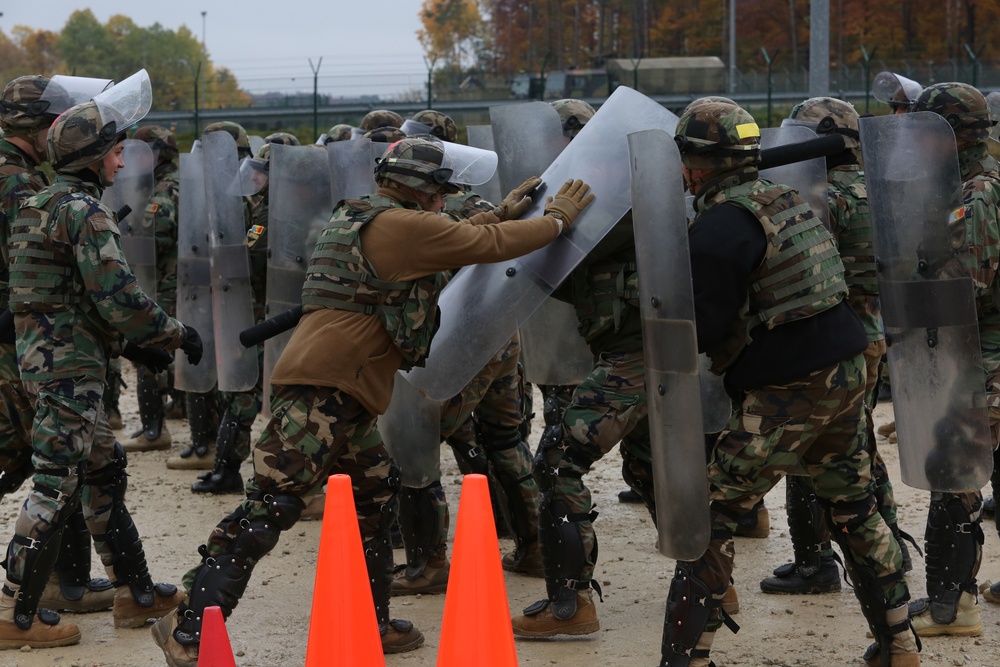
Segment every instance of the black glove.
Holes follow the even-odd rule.
[[[13,314],[9,309],[0,311],[0,343],[5,344],[14,344],[16,341],[16,335]]]
[[[152,372],[156,373],[165,372],[173,361],[173,355],[165,350],[154,348],[144,348],[139,346],[132,342],[127,342],[121,356],[127,359],[142,365]]]
[[[203,354],[203,344],[199,334],[193,327],[185,325],[185,334],[181,349],[187,356],[189,364],[196,365],[201,361]]]

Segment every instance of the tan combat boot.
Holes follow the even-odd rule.
[[[315,520],[322,520],[324,515],[326,498],[326,492],[321,492],[311,496],[306,499],[306,504],[300,516],[300,520],[304,521]]]
[[[165,615],[175,615],[171,613],[184,599],[184,594],[174,586],[165,584],[154,584],[152,594],[153,603],[149,606],[141,606],[134,597],[129,586],[125,585],[118,588],[114,600],[113,610],[114,628],[139,628],[144,626],[149,619],[161,618]]]
[[[75,591],[65,591],[60,584],[58,573],[53,572],[50,576],[38,604],[39,608],[78,613],[85,613],[103,611],[109,609],[113,606],[116,592],[111,586],[103,590],[94,590],[85,585],[77,587]],[[69,592],[71,597],[66,597]],[[107,581],[103,580],[107,586]]]
[[[769,536],[769,513],[762,500],[752,511],[738,521],[735,536],[751,538],[765,538]]]
[[[391,596],[441,593],[446,592],[450,570],[450,563],[445,555],[430,557],[422,571],[414,576],[408,577],[407,567],[402,568],[395,574],[391,587]]]
[[[163,651],[168,667],[197,667],[198,663],[199,648],[198,644],[188,645],[181,644],[174,638],[173,633],[177,626],[177,613],[170,613],[160,618],[150,629],[155,642]]]
[[[523,637],[550,637],[560,635],[582,635],[594,633],[600,629],[600,625],[590,591],[574,591],[576,595],[576,613],[566,618],[558,618],[552,604],[548,599],[525,608],[524,615],[512,618],[513,635]]]
[[[1000,604],[1000,582],[994,583],[988,581],[980,586],[979,590],[985,600],[995,604]]]
[[[502,559],[502,566],[504,570],[524,574],[528,576],[541,578],[545,576],[545,572],[539,544],[537,541],[522,549],[516,549],[505,554]]]
[[[215,442],[211,442],[207,446],[203,448],[204,454],[199,454],[199,449],[193,446],[187,447],[177,455],[169,457],[166,462],[167,469],[184,470],[213,470],[215,459],[215,451],[216,447]]]
[[[171,435],[165,421],[157,428],[153,427],[140,430],[132,434],[132,437],[124,441],[122,445],[126,452],[137,452],[166,450],[170,449],[172,442]]]
[[[933,618],[929,604],[918,609],[911,608],[911,620],[914,631],[921,637],[950,636],[974,637],[982,634],[983,628],[980,616],[980,609],[976,593],[963,592],[959,599],[956,617],[951,623],[939,623]],[[922,601],[917,601],[912,605],[916,605]]]
[[[890,667],[920,667],[919,651],[914,633],[908,627],[892,635],[890,647]],[[909,612],[908,605],[904,604],[886,612],[886,620],[889,628],[905,626]],[[867,667],[883,667],[878,643],[874,643],[866,652],[864,657]]]
[[[118,408],[111,408],[107,410],[107,415],[109,426],[114,430],[121,430],[124,426],[122,416]]]
[[[395,654],[415,650],[424,644],[424,636],[411,622],[399,619],[391,619],[386,625],[380,626],[382,649],[384,654]]]
[[[51,622],[53,616],[57,621],[53,624],[49,624],[36,615],[30,627],[26,631],[14,623],[15,598],[4,591],[0,595],[0,650],[17,649],[27,646],[33,649],[66,646],[79,643],[81,634],[78,626],[71,623],[59,622],[53,612],[46,612],[46,620]],[[15,596],[19,588],[7,582],[6,588],[15,588]]]
[[[887,438],[892,434],[896,432],[896,428],[895,421],[893,421],[880,425],[876,430],[877,434]]]
[[[740,606],[737,591],[731,582],[722,598],[721,607],[730,616],[738,614],[740,610]]]

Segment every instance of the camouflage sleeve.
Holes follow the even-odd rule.
[[[840,247],[840,239],[842,232],[846,230],[850,217],[850,205],[848,199],[836,187],[831,185],[827,190],[827,197],[829,213],[829,219],[830,231],[838,248]]]
[[[177,238],[178,230],[177,213],[178,191],[176,185],[171,183],[155,194],[145,214],[153,217],[156,251],[157,302],[169,315],[176,314],[177,258]]]
[[[456,221],[468,220],[478,213],[492,213],[495,207],[493,204],[473,192],[461,192],[444,197],[444,213]]]
[[[85,292],[93,302],[99,314],[111,327],[136,344],[172,350],[180,346],[184,335],[184,329],[180,322],[170,316],[143,292],[125,260],[121,245],[119,228],[107,210],[92,200],[71,200],[63,214],[71,217],[69,228],[76,228],[74,248],[76,263]]]
[[[963,193],[965,204],[953,213],[949,222],[952,232],[952,241],[953,251],[973,280],[977,295],[982,296],[989,294],[996,279],[998,267],[1000,263],[1000,223],[997,206],[1000,193],[996,184],[986,180],[975,179],[966,183]]]

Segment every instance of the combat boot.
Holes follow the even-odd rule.
[[[560,635],[582,635],[596,633],[600,628],[599,618],[589,590],[577,591],[563,586],[556,595],[556,600],[542,600],[524,609],[524,614],[511,619],[514,636],[527,637],[550,637]]]
[[[631,504],[639,504],[643,503],[643,499],[639,493],[631,489],[627,489],[619,492],[618,495],[619,502]]]
[[[112,407],[106,411],[109,427],[114,430],[121,430],[124,426],[122,416],[119,409],[116,407]]]
[[[770,524],[768,511],[762,500],[756,504],[752,510],[738,520],[735,536],[751,538],[764,538],[768,537]]]
[[[920,667],[919,655],[920,647],[917,639],[907,622],[907,606],[903,605],[886,611],[884,629],[890,633],[888,639],[884,636],[878,641],[870,646],[863,656],[867,667],[884,667],[881,653],[882,647],[888,645],[890,657],[889,663],[890,667]]]
[[[114,627],[119,628],[136,628],[143,627],[150,618],[160,618],[166,615],[172,615],[173,610],[183,601],[184,595],[176,586],[165,584],[154,584],[153,589],[148,595],[153,603],[147,605],[143,605],[135,599],[130,586],[122,586],[116,591],[113,607]]]
[[[414,626],[412,622],[400,619],[391,619],[379,627],[383,654],[395,654],[415,650],[424,644],[424,635]]]
[[[727,614],[731,616],[738,614],[740,610],[740,606],[737,591],[732,583],[730,583],[721,601],[721,609]]]
[[[545,576],[545,572],[539,544],[537,541],[524,548],[516,548],[512,551],[505,554],[502,560],[502,566],[504,570],[524,574],[528,576],[541,578]]]
[[[182,644],[176,641],[173,634],[178,622],[177,613],[170,613],[160,618],[150,629],[155,642],[163,650],[168,667],[198,667],[199,644]]]
[[[979,590],[983,597],[983,598],[992,603],[996,604],[1000,604],[1000,582],[994,583],[988,581],[981,585]]]
[[[894,419],[893,421],[880,425],[876,430],[877,434],[887,438],[892,434],[896,432],[896,427]]]
[[[196,443],[184,448],[178,455],[169,457],[166,462],[167,469],[182,470],[201,470],[205,471],[212,470],[214,465],[215,453],[215,441],[205,443]]]
[[[982,514],[983,516],[988,518],[996,516],[996,502],[994,497],[990,496],[983,501]]]
[[[131,438],[122,443],[126,452],[135,452],[165,450],[170,448],[172,441],[170,433],[165,424],[164,407],[161,393],[154,374],[140,368],[137,372],[138,378],[138,404],[141,423],[141,428],[132,434]]]
[[[761,580],[760,587],[762,592],[770,594],[806,594],[831,593],[841,590],[840,571],[833,557],[822,557],[818,568],[804,566],[796,563],[788,563],[776,568],[773,572],[774,576]]]
[[[187,408],[191,444],[183,449],[178,456],[170,457],[166,463],[167,469],[198,470],[212,470],[215,464],[216,454],[216,445],[219,429],[216,400],[212,394],[180,393],[187,400],[183,401]],[[179,398],[174,404],[183,402]]]
[[[15,591],[11,592],[6,584],[0,594],[0,650],[29,648],[48,648],[72,645],[78,643],[82,637],[79,628],[76,624],[60,622],[58,614],[42,609],[33,618],[29,627],[24,629],[14,622]]]
[[[227,493],[244,494],[244,484],[238,467],[224,467],[198,475],[199,481],[192,485],[191,490],[195,493]]]
[[[115,598],[115,590],[108,579],[93,579],[81,586],[61,585],[58,573],[52,572],[39,601],[39,608],[76,613],[87,613],[107,610],[113,606]]]
[[[982,634],[983,628],[980,616],[980,609],[976,594],[963,591],[959,599],[954,619],[948,623],[936,621],[932,613],[931,604],[929,598],[923,598],[910,603],[909,608],[910,619],[914,630],[919,637],[952,636],[977,637]]]
[[[428,558],[425,565],[417,572],[413,572],[406,565],[401,565],[396,572],[391,585],[391,596],[441,593],[446,592],[450,570],[450,563],[445,555],[435,555]]]
[[[306,504],[300,517],[301,521],[319,520],[323,519],[325,509],[326,495],[325,490],[306,499]]]

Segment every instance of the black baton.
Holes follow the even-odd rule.
[[[303,306],[299,305],[285,312],[279,314],[241,332],[238,338],[244,347],[250,348],[293,328],[297,325],[303,314]]]
[[[845,150],[844,136],[837,134],[831,134],[822,136],[803,142],[780,146],[761,151],[758,169],[763,170],[836,154]]]

